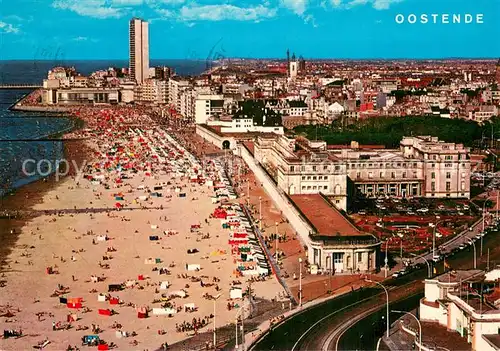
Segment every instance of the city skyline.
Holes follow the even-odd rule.
[[[64,1],[54,0],[20,0],[14,4],[3,4],[0,19],[0,59],[51,60],[57,54],[67,60],[128,59],[128,22],[133,17],[140,17],[150,23],[150,59],[202,59],[223,57],[240,58],[283,58],[287,48],[296,53],[310,59],[401,59],[496,58],[500,56],[500,47],[493,42],[500,34],[500,28],[494,24],[499,22],[500,1],[479,0],[472,3],[462,0],[453,1],[379,0],[342,0],[316,1],[300,0],[225,2],[208,1],[100,0]],[[440,16],[438,23],[398,23],[395,19],[398,14],[407,15],[436,14],[463,14],[482,15],[482,23],[442,23]]]

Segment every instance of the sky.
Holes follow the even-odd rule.
[[[128,59],[128,22],[133,16],[149,21],[150,59],[202,59],[224,57],[262,58],[285,58],[287,49],[305,58],[358,59],[385,58],[500,58],[500,0],[263,0],[28,0],[0,0],[0,60],[17,59],[31,60],[112,59]],[[443,14],[468,14],[483,14],[483,23],[460,24],[426,23],[396,23],[396,16]]]

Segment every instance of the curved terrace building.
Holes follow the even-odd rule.
[[[315,194],[311,195],[294,195],[290,196],[295,207],[308,223],[313,230],[310,234],[310,244],[308,248],[308,259],[310,264],[315,265],[318,269],[335,274],[349,274],[365,272],[373,272],[377,270],[379,260],[380,242],[374,235],[360,231],[347,217],[343,215],[327,197],[322,194]]]

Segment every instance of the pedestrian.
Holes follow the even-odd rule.
[[[53,320],[52,325],[52,330],[55,331],[56,329],[56,324]]]

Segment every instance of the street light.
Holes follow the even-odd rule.
[[[275,236],[276,234],[275,243],[275,250],[276,258],[276,262],[277,264],[279,260],[278,249],[278,222],[275,222]]]
[[[241,312],[241,327],[242,337],[241,341],[242,349],[244,351],[245,344],[244,337],[244,304],[238,311],[236,315],[235,326],[236,337],[235,350],[238,350],[239,345],[238,344],[238,318]]]
[[[220,298],[222,294],[219,294],[213,298],[214,302],[214,309],[213,326],[213,341],[214,349],[216,349],[216,312],[216,301]]]
[[[426,265],[427,263],[428,271],[428,278],[431,278],[431,271],[430,264],[427,259],[423,256],[419,257],[421,258],[425,261]],[[418,257],[416,254],[412,253],[409,254],[414,257]]]
[[[262,198],[263,197],[259,196],[259,226],[261,232],[262,230]]]
[[[386,323],[387,327],[386,328],[387,338],[389,338],[389,329],[390,325],[389,318],[389,298],[388,291],[384,285],[376,281],[373,281],[367,278],[365,278],[366,283],[367,282],[374,283],[382,287],[384,290],[386,294],[386,301],[387,299],[386,306],[386,319],[387,317]]]
[[[385,255],[384,263],[385,263],[384,267],[385,273],[385,278],[387,278],[388,270],[388,244],[389,240],[387,238],[386,242]]]
[[[485,222],[486,204],[486,199],[483,204],[482,221],[482,233],[484,233],[485,229]],[[482,257],[483,249],[483,235],[481,235],[480,250],[480,254]]]
[[[299,262],[299,307],[302,307],[302,259],[300,256],[298,260]]]
[[[475,270],[477,266],[476,261],[476,250],[475,243],[471,238],[470,242],[473,246],[474,250],[474,268]]]
[[[413,314],[409,312],[396,310],[392,310],[391,312],[403,314],[407,315],[411,315],[417,322],[419,327],[419,350],[422,350],[422,331],[421,324],[418,318]]]

